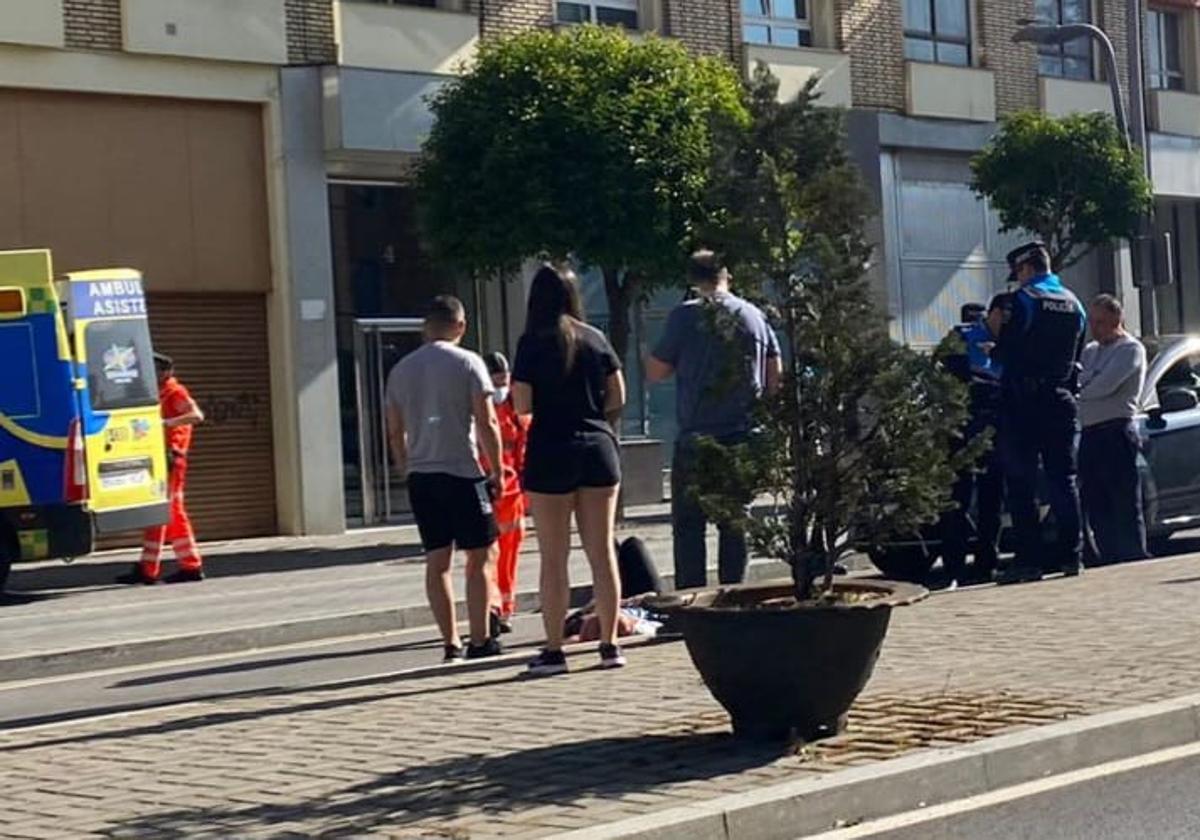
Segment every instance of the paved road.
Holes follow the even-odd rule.
[[[852,840],[863,837],[872,840],[1193,840],[1200,835],[1200,747],[1192,746],[1039,782],[958,803],[866,824],[846,831],[830,832],[812,840]],[[959,811],[942,817],[946,811]]]
[[[442,656],[440,641],[432,628],[417,628],[410,630],[369,636],[346,641],[310,643],[245,654],[198,658],[162,665],[125,668],[113,671],[15,683],[0,683],[0,730],[198,700],[210,701],[255,692],[307,689],[319,685],[382,674],[392,674],[437,664]],[[527,648],[532,655],[542,636],[540,616],[523,616],[516,619],[514,633],[503,637],[508,652]]]

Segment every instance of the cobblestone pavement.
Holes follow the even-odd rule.
[[[299,692],[268,692],[0,735],[1,836],[30,837],[442,837],[543,836],[886,758],[1088,713],[1191,693],[1200,685],[1200,626],[1194,610],[1200,587],[1200,556],[1091,571],[1081,578],[1008,589],[984,588],[943,595],[897,612],[875,678],[855,708],[847,735],[813,747],[780,751],[738,744],[692,668],[682,644],[659,644],[630,650],[630,667],[618,673],[596,671],[591,650],[572,657],[576,672],[565,678],[527,682],[512,662],[490,663],[486,669],[434,668],[421,673],[381,676]]]

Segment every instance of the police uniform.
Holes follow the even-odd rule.
[[[1076,396],[1078,362],[1086,337],[1087,313],[1075,295],[1063,285],[1056,275],[1048,272],[1032,278],[1011,296],[993,358],[1002,365],[999,445],[1007,486],[1007,501],[1018,545],[1015,563],[997,578],[1002,584],[1041,579],[1042,572],[1057,566],[1066,574],[1079,574],[1082,549],[1080,502],[1076,476],[1078,419]],[[1053,555],[1045,555],[1036,499],[1039,461],[1044,471],[1047,499],[1056,523],[1057,537]],[[1009,253],[1008,263],[1014,272],[1045,248],[1034,241]]]
[[[993,447],[977,464],[963,471],[957,478],[952,491],[955,508],[945,514],[941,523],[943,564],[951,581],[958,582],[965,572],[965,560],[971,528],[968,516],[972,501],[976,500],[976,531],[978,537],[974,573],[988,579],[996,565],[1000,518],[1003,496],[1003,477],[1002,466],[993,440]],[[948,338],[956,349],[943,360],[946,368],[969,387],[969,418],[963,438],[964,443],[996,427],[1001,393],[1000,381],[1001,367],[989,354],[996,339],[981,318],[983,306],[963,309],[964,323],[953,328]]]

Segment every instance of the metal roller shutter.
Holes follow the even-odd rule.
[[[189,464],[187,494],[188,508],[199,541],[274,535],[277,529],[266,311],[264,295],[227,293],[184,294],[151,292],[147,297],[154,348],[174,358],[177,374],[206,414],[206,422],[196,429]],[[105,537],[102,548],[133,544],[141,540],[137,534]]]

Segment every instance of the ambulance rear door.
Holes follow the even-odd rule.
[[[73,335],[87,468],[87,500],[99,533],[113,533],[166,523],[168,516],[166,453],[141,273],[129,268],[74,273],[67,276],[70,327]]]

